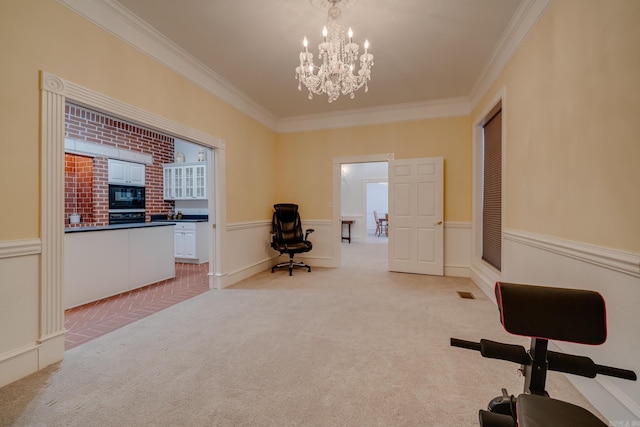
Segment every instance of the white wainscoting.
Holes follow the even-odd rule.
[[[607,304],[608,340],[602,346],[585,346],[566,343],[552,343],[562,351],[591,357],[596,363],[630,369],[640,373],[640,310],[638,306],[640,299],[640,255],[514,230],[505,230],[503,234],[502,263],[501,277],[489,268],[482,267],[478,261],[473,263],[471,278],[491,297],[495,280],[517,283],[523,283],[594,290],[602,294]],[[571,375],[566,375],[606,418],[613,422],[640,422],[640,383],[600,376],[595,379],[585,379]]]
[[[0,241],[0,326],[0,387],[33,373],[40,369],[41,352],[46,350],[38,340],[39,334],[39,324],[40,264],[41,242],[38,238],[13,241]]]
[[[466,277],[470,277],[471,237],[471,223],[467,222],[445,222],[444,227],[444,276]]]
[[[265,270],[278,262],[278,253],[270,248],[271,230],[271,221],[255,221],[229,224],[226,229],[224,253],[224,265],[228,267],[226,271],[221,273],[219,279],[220,287],[224,288]],[[459,222],[447,222],[445,226],[444,238],[445,242],[445,276],[469,277],[471,230],[471,223]],[[337,255],[334,243],[336,232],[333,220],[302,220],[302,226],[305,231],[311,228],[315,230],[309,237],[313,244],[313,250],[305,254],[298,255],[295,259],[299,259],[314,267],[326,267],[333,268],[341,266],[341,261]],[[286,254],[282,259],[287,259]]]
[[[271,235],[271,220],[228,224],[226,230],[224,252],[223,256],[225,260],[224,265],[229,267],[222,273],[219,281],[220,287],[224,288],[256,274],[270,268],[279,262],[279,254],[270,247]],[[333,234],[332,220],[302,220],[303,232],[310,228],[316,230],[308,237],[313,244],[313,251],[296,256],[296,260],[301,260],[313,267],[334,267],[335,263],[331,241]],[[288,254],[281,259],[288,259]]]

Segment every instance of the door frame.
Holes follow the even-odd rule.
[[[215,189],[215,206],[209,213],[215,213],[213,227],[219,227],[224,231],[226,224],[225,142],[221,139],[162,117],[79,85],[47,72],[40,71],[40,139],[41,157],[40,168],[41,180],[40,197],[41,241],[39,305],[40,317],[38,344],[40,348],[39,355],[39,366],[46,366],[64,358],[64,313],[63,304],[64,210],[62,201],[64,196],[64,153],[65,105],[67,100],[180,138],[210,147],[213,152],[215,168],[209,182]],[[215,269],[209,280],[210,287],[215,287],[220,274],[220,248],[224,238],[219,231],[209,234],[215,249],[215,260],[209,269]]]
[[[337,157],[333,158],[333,198],[331,205],[333,209],[332,218],[333,227],[332,250],[334,262],[333,267],[342,267],[341,245],[342,241],[341,236],[342,229],[341,216],[341,167],[343,164],[358,163],[387,162],[395,158],[394,153],[381,153],[383,154],[360,155],[345,157]]]

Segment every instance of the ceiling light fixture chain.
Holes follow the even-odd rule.
[[[302,90],[303,83],[309,92],[308,98],[312,99],[314,94],[327,94],[329,103],[334,101],[341,95],[348,95],[352,100],[355,96],[355,92],[364,86],[367,93],[373,62],[373,55],[368,52],[369,44],[367,39],[364,44],[364,54],[358,58],[359,45],[353,42],[353,30],[349,28],[347,41],[341,19],[342,12],[338,6],[341,0],[327,0],[331,5],[328,11],[327,23],[323,30],[323,40],[318,47],[321,64],[317,67],[313,61],[313,54],[308,51],[308,42],[305,36],[303,40],[304,51],[299,54],[300,64],[296,69],[296,78],[298,82],[298,89]],[[357,73],[355,73],[355,65],[358,60],[360,64]]]

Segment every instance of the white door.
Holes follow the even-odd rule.
[[[436,275],[443,276],[443,157],[389,161],[389,271]]]

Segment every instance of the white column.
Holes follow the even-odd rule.
[[[41,238],[42,244],[40,280],[40,328],[38,341],[40,345],[39,358],[39,369],[63,359],[64,355],[64,313],[62,296],[63,288],[64,218],[64,145],[65,85],[63,80],[45,72],[41,72],[41,213]]]

